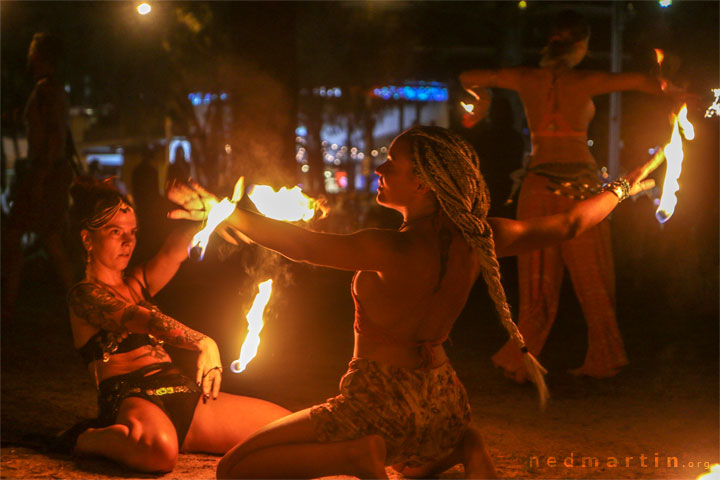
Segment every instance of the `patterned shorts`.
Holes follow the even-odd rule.
[[[354,358],[350,363],[348,371],[341,380],[339,395],[311,408],[310,414],[319,441],[326,442],[350,440],[377,433],[384,438],[387,448],[386,464],[390,465],[404,463],[410,466],[421,466],[438,460],[450,453],[457,445],[471,420],[470,406],[466,392],[449,362],[432,369],[411,369],[382,364],[371,360]]]

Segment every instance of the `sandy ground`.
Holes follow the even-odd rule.
[[[479,331],[473,326],[474,310],[459,321],[448,352],[471,397],[475,423],[482,431],[501,478],[695,478],[719,460],[717,339],[698,337],[677,345],[670,343],[654,353],[637,333],[627,339],[632,363],[616,378],[604,380],[578,379],[563,372],[582,356],[584,346],[563,339],[574,331],[572,325],[550,339],[543,361],[552,371],[548,378],[552,399],[546,411],[540,412],[533,387],[511,383],[490,365],[489,356],[503,342],[498,327]],[[102,459],[80,459],[45,453],[43,444],[59,431],[95,413],[94,388],[72,345],[62,300],[41,264],[25,280],[27,288],[16,320],[2,323],[2,439],[1,478],[152,478],[157,476],[137,474]],[[267,398],[295,411],[332,396],[349,357],[352,307],[347,290],[349,275],[313,271],[298,273],[303,279],[277,308],[293,320],[281,326],[268,324],[260,354],[242,378],[226,373],[224,390]],[[161,478],[213,479],[218,456],[182,454],[175,470]],[[168,288],[186,292],[190,283],[204,280],[191,270]],[[442,478],[462,478],[461,466],[443,474]],[[303,332],[312,331],[313,339],[300,348]],[[181,296],[164,300],[184,309]],[[226,363],[234,353],[222,346]],[[321,303],[331,314],[318,314]],[[713,351],[702,356],[696,352],[709,348]],[[191,289],[195,296],[207,294]]]

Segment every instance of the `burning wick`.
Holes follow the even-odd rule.
[[[466,104],[466,103],[461,101],[460,104],[465,111],[469,113],[473,113],[474,109],[474,105],[472,104]]]
[[[662,65],[664,58],[664,54],[663,50],[656,48],[653,50],[655,51],[656,59],[659,69],[660,72],[662,72]],[[665,91],[667,87],[667,81],[660,79],[661,85],[661,91]]]
[[[679,185],[678,181],[682,168],[682,163],[684,155],[683,150],[682,139],[680,135],[680,124],[684,123],[682,128],[685,135],[686,139],[691,140],[694,136],[694,131],[691,124],[687,119],[687,106],[684,104],[679,113],[674,116],[674,124],[670,142],[665,146],[663,150],[667,163],[667,169],[662,190],[662,194],[659,205],[656,212],[656,218],[660,223],[664,223],[673,215],[677,200],[676,193],[679,189]]]
[[[705,113],[704,118],[710,118],[714,116],[720,116],[720,88],[712,89],[715,98],[712,104],[708,108]]]
[[[263,327],[263,316],[266,306],[269,301],[272,290],[272,280],[270,279],[258,285],[259,291],[255,298],[251,307],[246,316],[248,324],[248,333],[242,345],[239,359],[232,362],[230,368],[233,373],[239,373],[245,370],[250,361],[256,356],[260,341],[259,335]]]
[[[194,235],[188,253],[189,257],[200,262],[203,259],[210,237],[215,228],[232,214],[235,209],[237,202],[241,199],[244,189],[244,177],[240,177],[235,185],[232,199],[225,198],[219,202],[214,202],[209,211],[204,228]]]

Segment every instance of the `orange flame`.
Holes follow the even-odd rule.
[[[327,212],[324,206],[321,202],[310,197],[304,194],[300,188],[296,186],[290,189],[283,187],[276,191],[271,187],[266,185],[254,185],[248,193],[248,196],[260,213],[270,218],[291,222],[301,221],[308,221],[312,219],[317,211],[321,210],[321,218],[325,216]]]
[[[692,131],[694,136],[692,125],[687,119],[687,108],[684,104],[679,113],[674,116],[674,124],[670,142],[663,148],[667,163],[667,169],[662,191],[663,192],[656,213],[656,217],[659,222],[664,223],[673,215],[677,200],[676,194],[679,189],[679,185],[678,181],[682,168],[682,163],[684,155],[683,150],[682,139],[680,135],[680,118],[682,117],[689,127],[684,128],[685,132]],[[693,138],[686,135],[688,140]]]
[[[237,373],[244,371],[251,360],[256,356],[260,342],[259,335],[264,325],[263,318],[264,311],[269,301],[272,290],[272,280],[270,279],[258,284],[259,291],[255,298],[251,307],[246,316],[248,324],[248,332],[242,345],[239,358],[231,363],[230,367],[232,372]]]
[[[191,244],[190,252],[191,256],[196,256],[200,261],[203,258],[211,235],[217,226],[230,216],[235,209],[237,202],[241,199],[244,189],[244,177],[240,177],[235,185],[232,199],[225,198],[219,202],[211,201],[212,204],[208,214],[205,227],[194,235]]]
[[[656,60],[659,66],[661,67],[664,59],[664,54],[663,50],[656,48],[654,49],[656,56]]]
[[[662,64],[665,56],[663,50],[656,48],[653,50],[655,51],[656,59],[658,65],[660,69],[662,68]],[[667,81],[661,78],[660,80],[661,86],[661,91],[665,91],[667,87]]]

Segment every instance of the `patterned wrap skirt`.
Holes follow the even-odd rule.
[[[339,395],[311,408],[310,414],[319,441],[328,442],[357,439],[372,434],[379,434],[385,439],[387,450],[386,465],[405,464],[414,468],[434,462],[449,454],[458,444],[471,420],[471,411],[466,391],[449,362],[432,369],[412,369],[383,364],[371,360],[355,358],[350,362],[348,372],[341,378]]]

